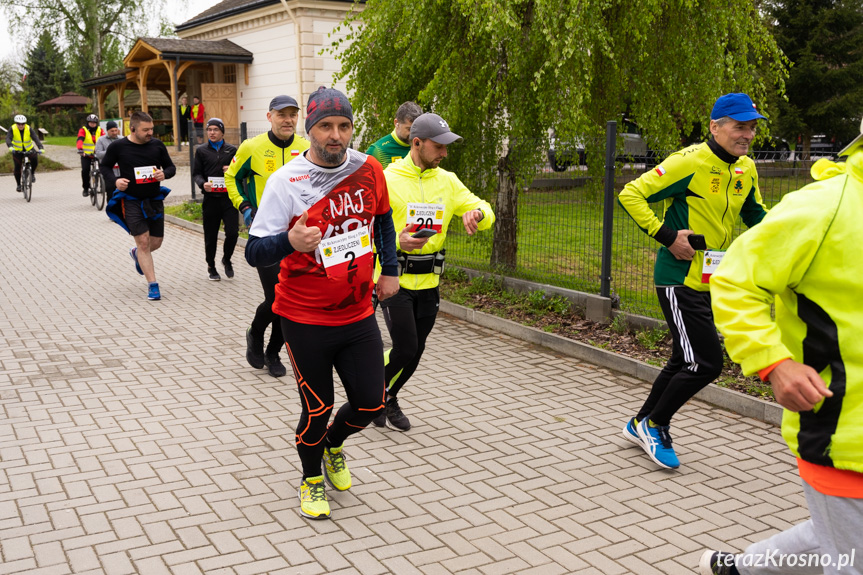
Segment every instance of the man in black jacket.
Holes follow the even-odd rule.
[[[224,174],[238,149],[224,141],[224,124],[220,118],[211,118],[207,123],[206,133],[208,138],[207,145],[198,147],[196,151],[193,173],[194,181],[203,192],[204,199],[202,204],[205,250],[209,280],[218,282],[221,278],[215,266],[215,258],[220,224],[224,222],[225,237],[222,262],[227,277],[231,279],[234,275],[231,259],[237,241],[239,230],[239,214],[228,195],[225,185]]]
[[[105,210],[109,217],[134,237],[136,247],[132,248],[129,253],[135,264],[136,271],[148,280],[148,300],[160,300],[161,296],[155,273],[152,253],[161,246],[164,235],[164,198],[170,190],[161,186],[162,181],[174,177],[176,169],[164,144],[153,136],[154,128],[152,116],[137,110],[130,117],[130,135],[111,144],[108,148],[100,167],[108,191],[116,190]],[[115,175],[114,169],[115,163],[119,169],[119,176]]]

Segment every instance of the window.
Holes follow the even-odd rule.
[[[236,66],[233,64],[223,65],[223,83],[236,83]]]

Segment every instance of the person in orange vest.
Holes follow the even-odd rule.
[[[89,186],[91,165],[95,158],[95,153],[96,143],[105,133],[99,125],[99,117],[95,114],[91,114],[86,117],[86,124],[79,131],[76,146],[81,159],[82,195],[89,198],[90,192]]]
[[[7,146],[12,153],[14,167],[13,171],[17,186],[17,191],[21,193],[21,176],[23,156],[29,156],[32,167],[32,181],[35,182],[35,174],[38,164],[38,154],[42,153],[44,147],[36,132],[31,130],[24,115],[18,114],[13,118],[14,124],[11,129],[7,132],[6,141]]]
[[[181,98],[181,103],[178,107],[179,115],[178,113],[181,142],[187,143],[189,138],[188,129],[188,123],[191,118],[191,108],[188,104],[188,99],[186,95]]]
[[[198,144],[202,143],[203,140],[204,128],[205,108],[198,97],[194,95],[193,100],[193,105],[191,109],[191,118],[194,123],[197,137]]]

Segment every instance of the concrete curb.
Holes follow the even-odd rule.
[[[559,353],[599,365],[650,383],[657,377],[661,369],[640,361],[508,320],[443,300],[440,301],[440,311],[453,317],[506,334],[521,340],[548,348]],[[775,425],[780,425],[783,410],[779,405],[711,384],[696,395],[697,399],[744,416]],[[203,226],[168,214],[164,216],[167,222],[189,230],[203,234]],[[246,247],[246,239],[239,237],[238,246]],[[224,239],[224,233],[220,231],[220,239]]]
[[[605,367],[650,383],[657,377],[661,369],[643,362],[560,336],[443,300],[440,301],[440,311],[456,318],[512,336],[521,340],[548,348],[556,352]],[[718,407],[774,425],[781,425],[782,409],[779,405],[711,384],[697,394],[696,398]]]

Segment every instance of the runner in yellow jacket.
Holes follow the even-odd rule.
[[[415,118],[410,131],[411,151],[405,158],[390,164],[384,172],[396,230],[401,230],[397,238],[400,272],[400,289],[397,295],[380,302],[393,345],[385,354],[385,374],[387,386],[386,410],[374,420],[376,426],[386,426],[399,431],[410,430],[410,422],[400,409],[397,394],[416,369],[423,353],[426,340],[434,325],[440,299],[438,285],[444,262],[444,242],[453,216],[460,217],[468,234],[490,229],[496,220],[490,204],[471,193],[455,174],[437,167],[447,154],[447,145],[462,141],[461,137],[451,131],[447,123],[438,115],[427,113]],[[381,273],[379,263],[375,275]]]
[[[742,555],[713,551],[704,552],[701,564],[702,575],[732,573],[724,568],[736,564],[743,575],[768,572],[745,567],[772,550],[782,556],[815,554],[829,559],[827,568],[810,572],[863,574],[863,549],[859,549],[863,527],[863,313],[861,309],[863,261],[858,255],[863,238],[863,126],[860,136],[839,155],[848,155],[845,164],[821,159],[811,169],[816,182],[786,196],[757,227],[741,236],[729,249],[711,281],[714,314],[730,357],[741,365],[745,375],[756,374],[771,383],[777,402],[783,406],[782,435],[797,458],[811,519],[748,548]],[[856,547],[858,564],[851,562]],[[803,572],[788,568],[783,573]],[[775,302],[775,320],[770,308]]]
[[[756,165],[746,155],[756,131],[757,120],[762,118],[747,94],[727,94],[717,99],[710,116],[711,140],[679,151],[626,186],[619,196],[619,204],[645,232],[662,244],[657,254],[654,276],[658,299],[673,339],[672,355],[652,386],[651,392],[639,411],[623,428],[623,436],[643,448],[650,458],[663,468],[674,469],[681,465],[672,446],[670,423],[673,416],[685,403],[721,373],[724,358],[710,308],[710,275],[732,240],[732,231],[739,215],[749,228],[759,223],[766,213],[759,189]],[[663,220],[658,218],[647,204],[662,202]]]

